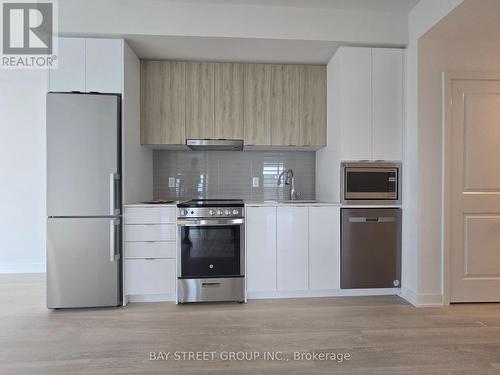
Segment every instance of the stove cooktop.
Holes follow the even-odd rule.
[[[202,207],[243,207],[244,205],[243,200],[233,199],[195,199],[177,204],[177,207],[183,208]]]

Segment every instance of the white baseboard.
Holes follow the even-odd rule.
[[[343,289],[321,290],[291,291],[256,292],[247,291],[247,299],[268,299],[291,298],[300,298],[323,297],[357,296],[395,295],[400,295],[400,288],[380,288],[378,289]]]
[[[0,273],[44,273],[46,272],[46,263],[0,263]]]
[[[152,294],[150,295],[130,295],[126,296],[128,301],[126,302],[132,302],[130,303],[139,302],[175,302],[176,298],[175,294]]]
[[[418,294],[414,291],[407,288],[402,288],[400,296],[401,297],[416,307],[426,307],[439,306],[443,306],[443,294]]]

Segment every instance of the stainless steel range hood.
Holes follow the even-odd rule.
[[[186,144],[190,149],[195,150],[199,150],[206,151],[204,150],[223,151],[243,151],[243,140],[229,139],[187,139]]]

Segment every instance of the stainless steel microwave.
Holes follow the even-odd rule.
[[[341,165],[341,200],[343,204],[354,205],[397,205],[401,204],[401,164],[394,162],[365,162],[343,162]]]

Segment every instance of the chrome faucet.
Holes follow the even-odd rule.
[[[300,199],[300,195],[295,189],[295,180],[294,173],[292,169],[287,169],[289,170],[285,170],[279,174],[277,182],[277,185],[280,186],[281,184],[282,179],[284,179],[284,184],[286,185],[290,185],[289,196],[289,200],[295,200]]]

